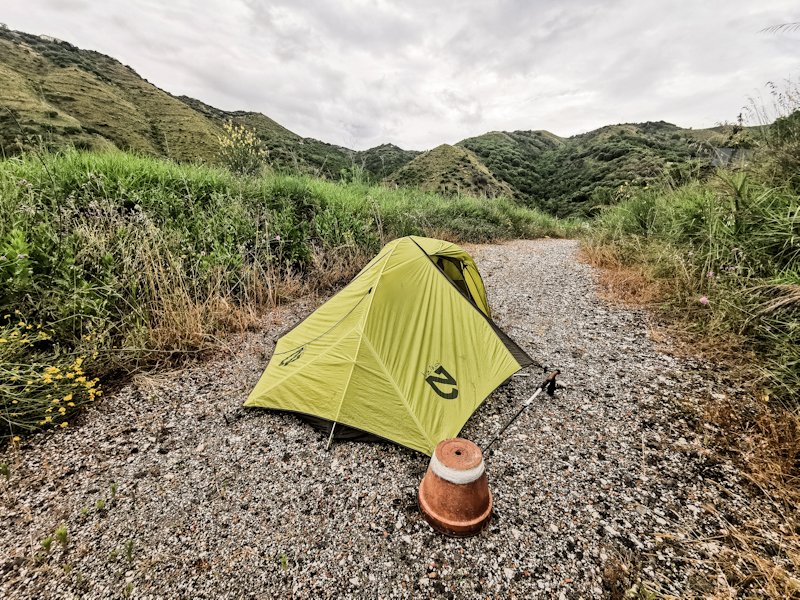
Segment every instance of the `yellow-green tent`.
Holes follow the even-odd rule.
[[[439,441],[457,436],[466,421],[486,397],[509,376],[534,362],[491,321],[484,286],[473,260],[465,250],[449,242],[412,236],[391,241],[348,285],[280,339],[266,370],[244,404],[300,413],[340,437],[345,430],[367,432],[430,455]]]

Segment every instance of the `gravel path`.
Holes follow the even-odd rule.
[[[53,435],[38,435],[0,452],[0,460],[11,464],[11,480],[0,482],[0,598],[132,597],[137,598],[418,598],[598,598],[614,591],[616,557],[637,555],[643,577],[666,593],[682,596],[702,567],[703,549],[692,555],[668,541],[717,526],[703,505],[725,503],[729,516],[746,509],[737,477],[725,464],[709,464],[690,418],[675,409],[701,393],[738,393],[709,377],[714,367],[667,355],[649,337],[645,312],[611,305],[596,298],[591,268],[577,261],[577,241],[539,240],[471,247],[486,284],[496,322],[543,366],[526,370],[490,397],[467,424],[461,435],[483,446],[533,391],[547,369],[560,368],[567,388],[537,399],[485,459],[496,510],[490,528],[475,538],[455,541],[433,532],[416,510],[416,492],[429,458],[394,445],[339,442],[326,454],[324,437],[292,416],[240,407],[265,366],[279,333],[316,307],[301,302],[276,311],[264,332],[237,339],[211,360],[178,373],[137,380],[110,397],[82,423]],[[56,540],[47,555],[38,543],[63,523],[69,532],[65,549]]]

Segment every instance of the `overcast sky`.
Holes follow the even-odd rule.
[[[107,54],[134,68],[139,75],[172,94],[192,96],[221,109],[260,111],[298,134],[360,150],[390,142],[407,149],[423,150],[494,130],[545,129],[563,137],[609,124],[662,120],[686,127],[701,128],[736,119],[749,97],[764,89],[766,83],[800,76],[800,31],[773,34],[757,32],[771,25],[800,21],[798,0],[603,0],[480,0],[38,0],[14,0],[0,8],[0,18],[10,29],[52,36]]]

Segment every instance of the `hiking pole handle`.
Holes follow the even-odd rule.
[[[556,386],[556,377],[560,374],[560,370],[556,369],[542,382],[541,387],[542,391],[546,388],[548,395],[552,396],[555,390]]]

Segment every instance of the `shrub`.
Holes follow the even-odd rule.
[[[256,136],[254,132],[241,125],[229,121],[223,124],[224,135],[218,137],[221,147],[219,154],[222,161],[232,172],[240,174],[258,174],[269,162],[269,152],[264,146],[262,141]]]
[[[5,324],[0,329],[0,439],[10,438],[14,435],[57,426],[66,427],[69,419],[78,411],[98,402],[102,393],[97,378],[91,379],[84,374],[84,364],[97,356],[77,356],[59,351],[51,346],[53,332],[28,324],[16,315],[4,315]]]

